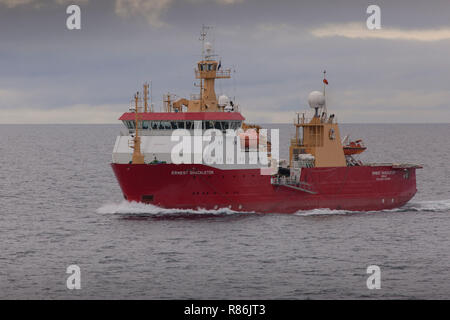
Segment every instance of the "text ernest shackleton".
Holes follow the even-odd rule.
[[[184,315],[208,315],[214,318],[219,313],[230,315],[244,315],[250,317],[254,315],[264,315],[266,311],[265,305],[258,304],[250,305],[242,304],[244,305],[234,304],[229,304],[226,308],[222,308],[211,306],[198,306],[191,304],[190,306],[186,306],[184,310]]]

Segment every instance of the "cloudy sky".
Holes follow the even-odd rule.
[[[218,80],[216,91],[236,98],[246,118],[252,122],[290,122],[295,112],[306,110],[308,92],[322,89],[322,72],[326,68],[329,85],[327,89],[328,108],[342,122],[450,122],[450,2],[446,0],[415,1],[411,0],[370,1],[344,0],[335,1],[239,0],[0,0],[0,123],[115,123],[122,112],[127,110],[133,93],[141,88],[143,82],[152,80],[154,101],[158,110],[164,93],[170,92],[182,97],[199,91],[194,85],[193,68],[201,53],[199,35],[202,24],[215,26],[211,36],[216,51],[222,58],[222,66],[233,68],[233,80]],[[67,30],[66,25],[66,7],[73,2],[81,7],[81,30]],[[375,3],[381,7],[381,30],[367,30],[367,6]]]

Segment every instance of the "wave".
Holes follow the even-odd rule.
[[[294,215],[299,216],[306,216],[325,215],[340,215],[352,213],[355,213],[355,211],[343,210],[336,210],[325,208],[317,208],[319,209],[305,210],[300,210],[294,213]]]
[[[410,202],[403,206],[399,208],[391,209],[376,211],[361,211],[339,210],[326,209],[300,210],[295,213],[295,215],[300,216],[328,215],[340,215],[345,214],[366,213],[395,212],[446,212],[450,211],[450,199],[446,199],[444,200],[422,201],[414,202]]]
[[[405,205],[402,207],[390,210],[386,210],[389,211],[400,211],[404,212],[409,211],[413,211],[436,212],[445,212],[450,211],[450,198],[445,200],[422,201],[416,202],[410,202]]]
[[[154,205],[134,202],[130,202],[123,200],[122,202],[105,204],[96,210],[97,213],[104,214],[134,215],[151,216],[159,216],[163,215],[167,216],[174,215],[225,215],[251,213],[256,213],[254,212],[245,212],[235,211],[228,208],[208,209],[199,208],[197,209],[168,209],[159,207]],[[399,208],[377,211],[364,211],[336,210],[323,208],[308,210],[300,210],[293,214],[299,216],[333,215],[339,215],[363,213],[398,212],[446,212],[450,211],[450,199],[445,200],[423,201],[415,202],[411,202]]]
[[[120,203],[114,203],[106,204],[97,209],[96,212],[102,214],[108,214],[137,215],[150,216],[173,215],[183,215],[187,214],[194,215],[221,215],[242,214],[243,212],[234,211],[228,208],[208,209],[199,208],[197,209],[168,209],[149,204],[134,202],[129,202],[124,200]]]

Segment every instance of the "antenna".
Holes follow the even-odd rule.
[[[324,107],[325,116],[325,118],[327,114],[326,99],[326,91],[325,89],[327,84],[328,86],[328,82],[326,78],[326,70],[324,70],[323,73],[323,88],[324,102],[323,109]]]
[[[233,81],[232,86],[233,84],[233,100],[235,104],[236,102],[236,88],[237,84],[236,73],[236,67],[233,63],[232,67],[233,77],[232,76]]]
[[[152,84],[152,80],[150,80],[150,111],[153,112],[154,112],[153,97]]]
[[[133,147],[134,150],[132,156],[132,164],[143,164],[144,162],[144,156],[141,152],[141,139],[139,135],[139,120],[140,120],[138,116],[139,112],[138,108],[139,100],[139,92],[137,92],[134,97],[135,105],[135,134],[134,138]]]
[[[138,113],[139,111],[138,107],[139,103],[139,92],[135,92],[137,93],[134,96],[135,108],[135,112]]]
[[[207,26],[203,24],[202,27],[202,29],[200,35],[200,39],[198,39],[202,41],[202,60],[204,60],[205,54],[205,43],[204,43],[209,29],[212,27],[208,26]]]
[[[206,60],[205,59],[205,41],[208,31],[211,27],[202,24],[202,29],[200,35],[200,39],[202,43],[202,61]],[[200,109],[202,109],[203,105],[203,79],[200,79]]]
[[[147,113],[148,111],[148,90],[149,86],[148,83],[144,83],[143,89],[144,89],[143,95],[144,101],[144,112]]]

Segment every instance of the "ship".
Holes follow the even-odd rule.
[[[194,70],[200,93],[191,95],[190,99],[178,97],[171,93],[164,94],[162,110],[156,112],[152,97],[149,102],[149,83],[144,84],[143,93],[135,93],[131,108],[118,119],[125,125],[125,132],[117,136],[113,151],[111,166],[126,201],[145,203],[163,208],[215,210],[225,208],[240,212],[275,213],[290,213],[321,208],[354,211],[374,211],[398,208],[406,204],[416,193],[416,169],[423,168],[419,165],[407,163],[363,163],[357,156],[367,149],[360,139],[350,142],[347,136],[341,140],[337,116],[328,113],[325,88],[329,83],[323,75],[323,91],[314,91],[307,97],[312,114],[309,118],[306,113],[297,113],[293,122],[296,135],[289,140],[289,159],[281,160],[276,153],[278,134],[260,134],[265,130],[259,126],[246,123],[239,104],[224,95],[217,96],[215,90],[215,80],[231,78],[231,69],[223,69],[210,43],[206,41],[207,29],[203,28],[201,34],[202,54]],[[204,158],[205,135],[209,130],[227,136],[220,144],[227,161],[213,161]],[[201,140],[200,147],[194,147],[192,151],[179,151],[180,139],[186,137],[189,145]],[[255,152],[266,157],[266,162],[236,161],[239,154],[248,160]],[[174,139],[174,132],[185,132],[179,136]],[[237,150],[226,149],[231,146]],[[234,131],[235,135],[227,134]]]

